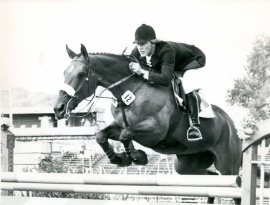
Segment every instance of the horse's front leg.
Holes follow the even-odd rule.
[[[122,164],[122,160],[120,156],[116,155],[116,154],[108,141],[108,139],[118,140],[119,142],[119,137],[121,133],[122,130],[115,121],[109,125],[109,126],[97,133],[96,138],[97,143],[99,144],[108,157],[109,159],[112,164],[118,164],[116,165]]]
[[[135,150],[131,140],[128,146],[129,148],[129,152],[131,152],[133,157],[133,160],[129,160],[126,154],[127,153],[115,153],[108,140],[109,139],[115,140],[116,141],[120,141],[119,138],[122,133],[123,129],[115,122],[114,122],[109,125],[109,126],[97,133],[97,142],[101,147],[108,157],[110,161],[110,163],[115,164],[122,167],[123,166],[127,166],[131,165],[132,161],[136,164],[146,164],[147,162],[147,157],[145,153],[140,150]]]
[[[144,151],[140,150],[136,150],[132,142],[132,139],[135,133],[128,128],[124,128],[121,133],[119,139],[123,144],[124,145],[126,158],[128,164],[132,162],[137,165],[145,165],[148,163],[148,159],[147,155]]]
[[[128,128],[123,128],[119,140],[123,143],[125,150],[125,152],[127,157],[128,163],[130,163],[134,162],[134,164],[141,165],[146,165],[148,162],[148,158],[145,152],[141,150],[135,150],[132,143],[132,139],[135,133]]]
[[[123,143],[125,150],[127,158],[128,161],[132,162],[133,160],[132,156],[131,155],[131,151],[132,151],[130,146],[131,140],[132,142],[133,132],[128,128],[124,128],[121,133],[120,137],[120,141]]]

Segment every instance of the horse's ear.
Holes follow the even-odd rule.
[[[69,46],[66,45],[66,49],[68,54],[71,59],[72,59],[78,55],[67,47]]]
[[[90,61],[86,47],[82,44],[81,45],[81,53],[87,61]]]

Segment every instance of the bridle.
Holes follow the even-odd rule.
[[[85,83],[89,81],[89,79],[90,73],[93,77],[95,76],[91,69],[93,68],[93,64],[91,60],[91,64],[83,60],[79,59],[74,59],[71,61],[78,61],[84,64],[88,67],[88,72],[86,77],[84,81],[78,88],[76,91],[70,85],[66,84],[65,83],[65,88],[61,89],[64,91],[71,97],[67,103],[65,112],[64,117],[67,121],[70,117],[71,116],[69,111],[68,108],[69,103],[73,100],[78,99],[77,93],[81,90]],[[132,73],[132,74],[124,78],[109,86],[103,90],[96,96],[96,91],[95,89],[94,94],[90,100],[88,100],[89,102],[83,109],[89,105],[90,104],[91,104],[94,99],[97,98],[97,102],[102,94],[107,90],[111,89],[124,82],[133,76],[136,73]],[[75,117],[84,117],[88,115],[92,110],[92,109],[96,103],[93,103],[88,111],[85,115],[79,116],[73,115]],[[96,79],[95,82],[95,88],[97,84],[97,83]],[[88,87],[88,92],[90,89],[88,85]]]
[[[73,90],[75,89],[71,86],[65,83],[61,90],[65,91],[67,95],[71,96],[70,97],[69,101],[67,103],[65,111],[64,117],[67,121],[69,119],[71,115],[68,109],[69,105],[69,103],[73,100],[74,100],[78,99],[78,95],[77,95],[80,91],[84,85],[85,83],[89,81],[89,77],[91,73],[92,76],[94,76],[92,72],[91,71],[91,65],[90,65],[86,62],[82,60],[78,59],[74,59],[71,61],[79,61],[83,63],[89,67],[87,75],[83,83],[81,83],[77,90]],[[89,109],[89,110],[86,114],[81,116],[77,116],[76,113],[72,115],[75,117],[84,117],[88,115],[91,111],[91,109]],[[89,100],[88,100],[89,102],[85,107],[89,105],[92,102],[96,95],[96,93],[95,91],[93,97]],[[88,87],[88,92],[90,89],[88,85]],[[97,83],[95,80],[95,84]]]

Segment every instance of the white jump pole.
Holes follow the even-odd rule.
[[[38,191],[61,192],[84,193],[122,194],[145,195],[152,195],[175,196],[189,196],[212,197],[237,198],[241,198],[241,188],[219,187],[192,187],[160,186],[147,186],[111,185],[95,185],[59,184],[49,184],[27,183],[12,183],[2,182],[2,190],[10,190],[33,191]]]
[[[33,198],[26,197],[2,196],[2,205],[179,205],[179,203],[169,202],[156,202],[152,201],[148,202],[144,201],[130,201],[110,200],[105,200],[85,199],[77,199],[59,198],[55,198],[35,197],[31,197]],[[189,203],[181,203],[181,205],[192,205]]]
[[[71,184],[96,184],[100,185],[104,184],[113,185],[146,185],[153,186],[151,185],[164,186],[204,186],[225,187],[237,187],[236,182],[236,176],[220,176],[216,175],[212,176],[206,175],[174,175],[176,176],[168,175],[134,175],[131,177],[128,175],[115,175],[103,174],[104,175],[96,174],[76,174],[54,173],[40,173],[2,172],[1,175],[1,181],[4,182],[36,183]]]

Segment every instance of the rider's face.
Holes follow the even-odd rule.
[[[149,41],[145,42],[147,43],[139,44],[137,42],[137,47],[139,52],[142,57],[149,56],[151,56],[153,53],[155,49],[155,44],[154,44]]]

